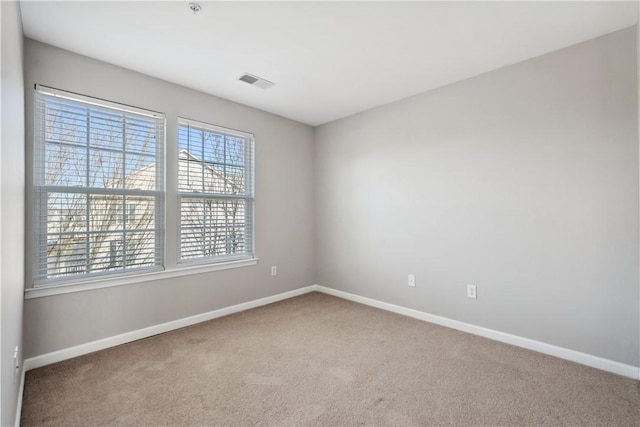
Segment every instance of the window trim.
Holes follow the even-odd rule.
[[[260,258],[252,257],[254,258],[243,259],[213,263],[194,265],[182,265],[174,269],[169,269],[158,271],[143,271],[139,270],[134,273],[126,273],[114,274],[107,276],[95,276],[88,280],[77,279],[72,281],[61,283],[38,286],[25,289],[25,299],[31,299],[84,291],[128,285],[140,284],[148,282],[211,272],[257,265]]]

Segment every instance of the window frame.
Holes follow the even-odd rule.
[[[30,124],[26,135],[30,135],[28,149],[32,151],[27,164],[28,203],[34,213],[27,225],[28,245],[35,245],[38,232],[36,221],[39,213],[34,212],[37,205],[36,197],[37,179],[36,175],[38,148],[36,141],[38,134],[37,110],[38,106],[35,93],[43,89],[49,93],[53,93],[90,104],[137,112],[148,112],[162,116],[164,120],[162,144],[163,148],[162,165],[164,169],[164,178],[161,201],[156,207],[162,211],[164,224],[161,242],[163,246],[162,266],[149,269],[123,270],[107,274],[97,274],[77,276],[68,276],[63,279],[35,283],[36,246],[27,253],[27,271],[28,283],[25,287],[25,299],[31,299],[84,291],[185,277],[194,274],[200,274],[258,265],[259,259],[256,254],[255,211],[255,138],[252,133],[236,131],[229,128],[221,128],[228,132],[238,132],[242,135],[251,135],[251,169],[252,173],[251,188],[253,200],[251,208],[251,254],[225,259],[208,259],[186,262],[178,262],[176,251],[167,250],[170,246],[175,246],[179,237],[179,224],[174,224],[173,218],[179,219],[177,192],[177,172],[179,165],[177,147],[179,143],[177,134],[172,134],[171,129],[178,130],[178,120],[189,120],[178,116],[148,109],[143,109],[117,102],[36,84],[34,88],[34,95],[27,100],[34,103],[30,118],[34,121]]]
[[[177,169],[175,186],[176,190],[176,261],[178,269],[192,267],[230,263],[257,260],[255,252],[255,137],[253,133],[238,130],[178,116],[176,122],[176,147],[174,151],[176,155],[176,169]],[[245,190],[242,195],[238,194],[212,193],[180,191],[180,130],[182,126],[192,127],[203,132],[210,132],[215,134],[244,139],[244,186]],[[193,199],[226,200],[245,200],[245,208],[244,235],[249,237],[249,245],[244,238],[245,252],[234,254],[182,258],[182,200],[188,198]],[[197,162],[202,165],[204,174],[204,165],[208,163],[203,159]]]
[[[165,234],[166,184],[165,162],[166,144],[166,114],[40,85],[34,86],[33,160],[33,181],[32,185],[34,213],[33,221],[30,225],[34,246],[33,254],[30,264],[33,272],[30,290],[42,289],[131,276],[164,270],[166,263]],[[125,121],[138,119],[142,116],[149,119],[150,123],[155,123],[155,147],[152,155],[140,152],[139,156],[154,157],[154,185],[152,190],[129,188],[113,188],[85,185],[78,185],[51,184],[46,182],[46,169],[48,164],[45,158],[46,147],[48,143],[45,128],[46,112],[42,111],[48,101],[58,99],[63,103],[80,104],[88,113],[92,110],[107,115],[110,111],[123,117],[122,149],[123,157],[127,151],[126,128]],[[49,230],[48,197],[50,193],[76,194],[86,199],[85,230],[77,233],[87,239],[96,233],[106,234],[104,244],[110,249],[110,239],[106,239],[110,232],[115,235],[115,231],[91,231],[89,215],[92,198],[99,197],[122,197],[123,206],[115,208],[122,213],[122,219],[117,213],[113,223],[122,225],[122,239],[126,237],[127,232],[140,232],[130,228],[125,220],[126,210],[129,205],[128,198],[144,197],[153,200],[153,228],[146,231],[154,235],[151,247],[152,264],[127,269],[124,263],[121,268],[112,269],[111,260],[104,262],[107,266],[103,270],[91,271],[89,239],[86,244],[87,249],[83,255],[85,266],[85,274],[57,274],[49,277],[47,255]],[[77,143],[79,152],[86,152],[87,160],[86,174],[88,178],[91,172],[90,153],[101,148],[91,144],[89,134],[85,134],[85,142]],[[120,150],[105,146],[103,151],[116,153]],[[126,178],[126,167],[123,163],[122,177]],[[61,146],[70,145],[64,141]],[[88,120],[87,129],[91,126]]]

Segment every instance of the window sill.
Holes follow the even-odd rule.
[[[203,273],[249,266],[256,265],[259,259],[257,258],[246,259],[222,262],[213,264],[180,266],[175,269],[134,274],[125,276],[115,277],[102,277],[98,279],[89,280],[85,281],[28,288],[25,291],[25,299],[30,299],[84,291],[133,284]]]

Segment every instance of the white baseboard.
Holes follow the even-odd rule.
[[[23,362],[21,370],[20,377],[19,392],[17,401],[16,418],[15,416],[14,426],[19,427],[20,423],[22,407],[25,380],[26,370]]]
[[[313,285],[275,295],[235,305],[188,317],[152,326],[118,335],[94,341],[34,357],[25,360],[23,372],[40,367],[97,351],[134,341],[217,318],[280,301],[314,291],[317,288]]]
[[[213,319],[316,291],[425,321],[542,353],[635,379],[640,379],[640,368],[557,346],[506,333],[392,304],[380,301],[319,285],[312,285],[306,287],[228,307],[114,336],[26,359],[23,366],[21,390],[24,385],[24,375],[26,371],[68,359],[148,337]]]
[[[342,291],[318,285],[314,285],[313,289],[320,292],[410,317],[432,323],[513,345],[574,362],[635,379],[640,379],[640,367],[633,366],[553,345],[514,335],[462,322],[404,307],[368,298]]]

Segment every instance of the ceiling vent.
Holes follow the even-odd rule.
[[[263,89],[267,89],[275,85],[275,83],[269,81],[251,74],[245,73],[239,79],[239,80],[260,88]]]

